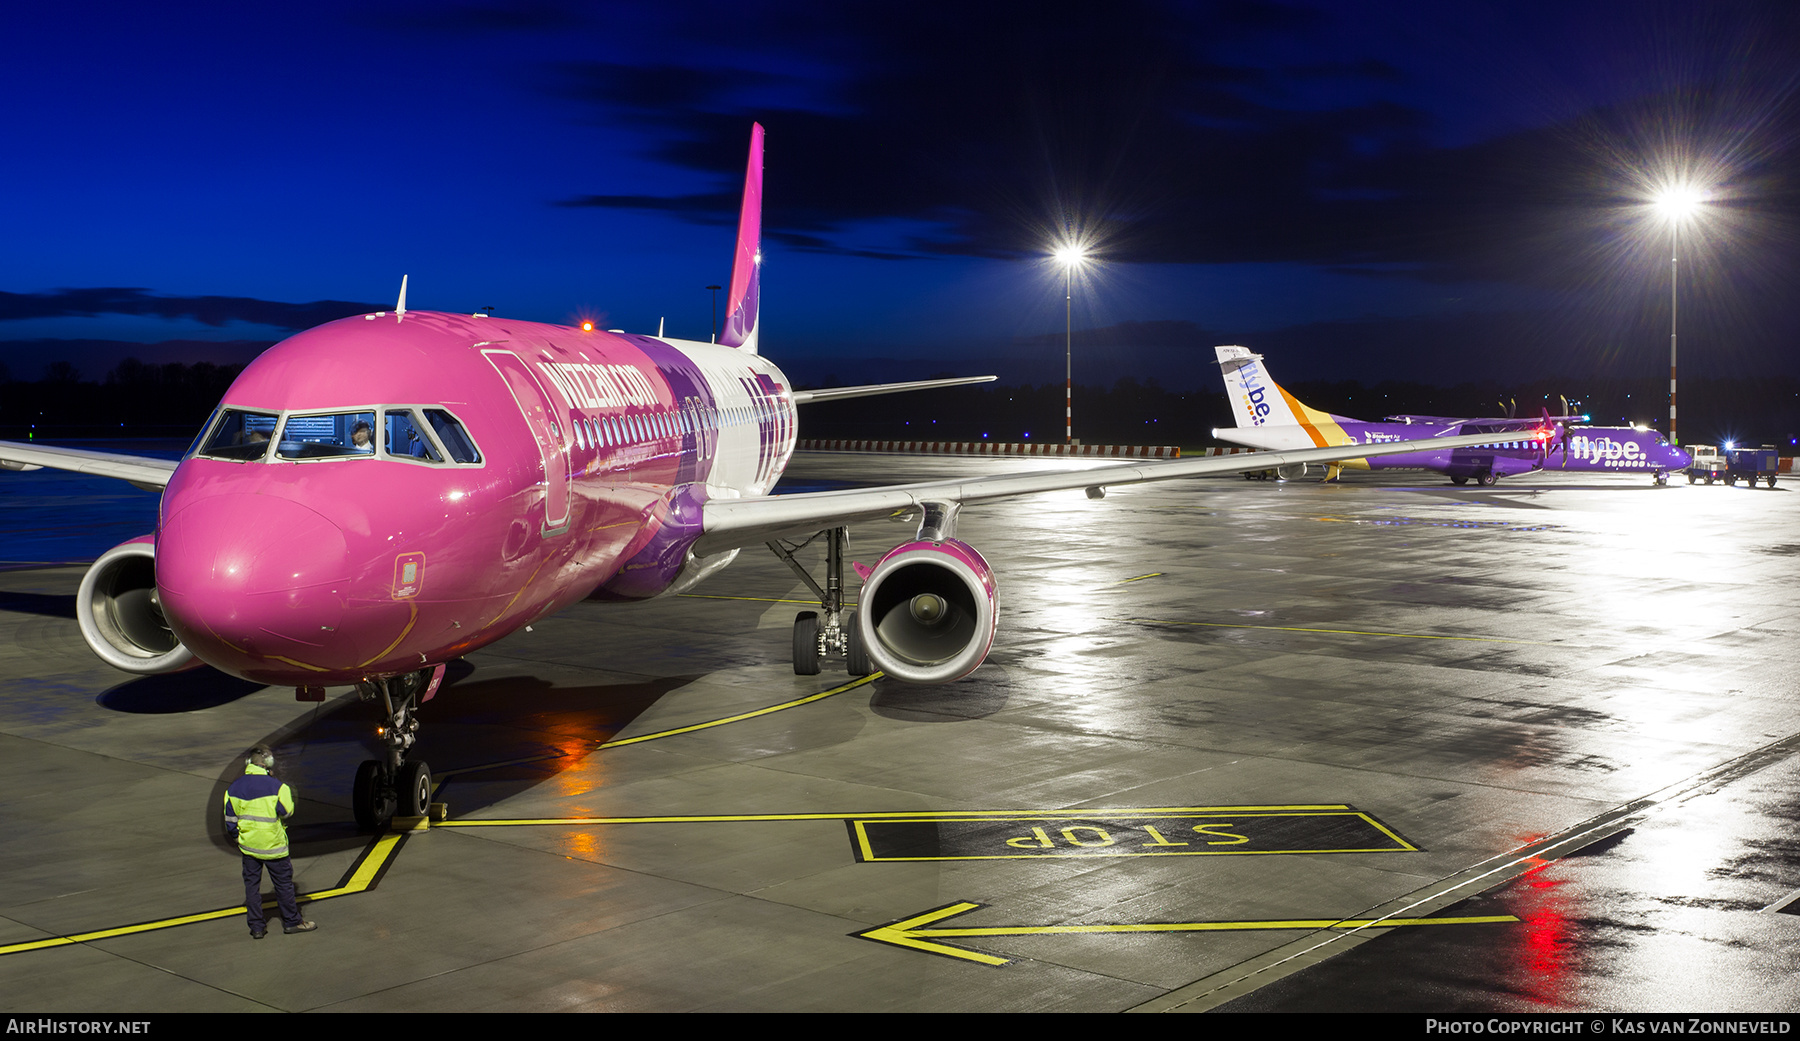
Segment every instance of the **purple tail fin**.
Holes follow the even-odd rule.
[[[757,329],[760,299],[760,224],[762,196],[764,127],[753,123],[734,261],[727,304],[727,317],[719,342],[755,354],[758,349]]]

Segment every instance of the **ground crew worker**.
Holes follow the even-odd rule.
[[[291,818],[295,809],[291,789],[271,773],[274,765],[273,751],[261,745],[247,750],[243,775],[229,786],[224,798],[224,821],[226,834],[236,840],[241,853],[248,922],[252,939],[262,939],[266,933],[261,891],[262,871],[266,865],[282,915],[284,933],[309,932],[318,926],[302,917],[298,908],[284,820]]]

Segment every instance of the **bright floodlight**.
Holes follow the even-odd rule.
[[[1692,215],[1709,198],[1705,192],[1691,186],[1682,185],[1667,187],[1658,193],[1653,202],[1660,212],[1671,219],[1678,220]]]
[[[1053,256],[1057,261],[1066,267],[1071,268],[1080,264],[1085,258],[1087,254],[1085,249],[1078,244],[1071,243],[1060,246],[1054,251]]]

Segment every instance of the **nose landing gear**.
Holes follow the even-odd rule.
[[[793,632],[793,665],[796,675],[818,675],[822,658],[843,658],[851,676],[866,676],[876,670],[862,644],[853,609],[845,606],[843,569],[848,550],[848,528],[839,527],[820,532],[792,547],[776,540],[767,543],[768,547],[794,571],[818,597],[821,611],[803,611],[796,616]],[[826,551],[825,583],[823,588],[794,557],[794,552],[818,538],[824,538]]]
[[[417,707],[436,693],[446,667],[440,666],[389,678],[365,680],[357,685],[359,696],[366,700],[380,699],[387,718],[376,732],[386,746],[386,758],[363,761],[356,773],[353,788],[353,809],[357,825],[366,831],[384,828],[394,816],[415,817],[427,814],[433,787],[428,765],[422,760],[407,761],[406,754],[416,741],[419,725],[416,715]]]

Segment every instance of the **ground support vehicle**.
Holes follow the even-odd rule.
[[[1709,485],[1725,477],[1728,466],[1725,456],[1716,445],[1690,445],[1686,446],[1691,456],[1691,462],[1686,471],[1688,483],[1693,484],[1700,480]]]
[[[1758,447],[1728,447],[1724,454],[1728,464],[1724,479],[1727,485],[1733,485],[1739,480],[1745,480],[1752,488],[1759,478],[1766,480],[1768,487],[1773,488],[1776,484],[1776,477],[1779,466],[1779,452],[1774,446],[1766,445]]]

